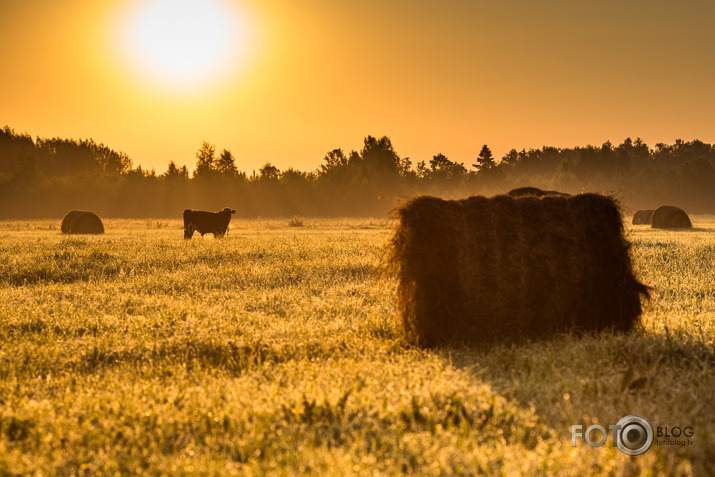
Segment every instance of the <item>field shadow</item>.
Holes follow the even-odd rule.
[[[129,368],[138,373],[150,372],[154,369],[161,369],[165,375],[170,374],[173,368],[211,370],[218,370],[237,376],[268,363],[276,364],[305,359],[327,359],[332,355],[331,350],[316,342],[297,347],[285,343],[239,338],[221,340],[207,336],[142,343],[123,346],[113,346],[91,340],[72,356],[67,356],[59,349],[60,359],[57,355],[48,357],[32,355],[33,349],[23,349],[14,356],[14,372],[23,372],[29,369],[41,376],[59,372],[77,375],[87,375],[115,368]],[[0,378],[6,378],[3,373],[7,371],[0,366]]]
[[[589,416],[596,416],[600,419],[617,419],[640,410],[646,410],[655,418],[675,415],[677,420],[688,421],[698,416],[680,415],[691,411],[684,409],[684,399],[698,403],[698,395],[706,401],[713,401],[713,370],[715,366],[715,346],[689,336],[655,335],[636,332],[620,334],[608,332],[583,336],[563,335],[511,343],[494,343],[480,347],[447,347],[436,350],[447,364],[466,371],[476,381],[489,383],[495,391],[525,407],[533,407],[538,415],[548,424],[567,432],[570,424],[579,423]]]
[[[695,227],[690,228],[649,228],[648,230],[660,231],[667,232],[685,233],[704,232],[708,232],[714,230],[709,228]]]
[[[500,396],[533,413],[553,433],[543,438],[554,440],[568,446],[571,441],[571,425],[581,424],[585,430],[593,424],[610,425],[629,415],[644,416],[653,427],[692,426],[696,429],[696,445],[652,445],[657,457],[640,461],[618,454],[619,459],[626,459],[624,472],[629,475],[640,475],[654,464],[666,475],[682,473],[681,464],[692,465],[693,475],[703,474],[712,458],[714,442],[715,415],[711,411],[715,405],[715,345],[690,336],[656,335],[639,332],[622,334],[605,333],[585,336],[564,335],[509,344],[493,344],[478,348],[455,347],[438,349],[445,366],[453,366],[464,371],[475,386],[487,384]],[[607,453],[593,452],[594,464],[607,457]]]

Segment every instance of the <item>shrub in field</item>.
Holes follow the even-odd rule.
[[[678,207],[670,206],[661,206],[653,212],[652,219],[652,228],[692,228],[692,224],[686,212]]]
[[[632,225],[650,225],[652,221],[654,210],[638,210],[634,215],[632,219]]]
[[[94,212],[73,210],[66,214],[62,221],[61,228],[62,233],[67,234],[104,234],[104,227],[100,218]]]
[[[418,344],[428,346],[451,341],[477,342],[505,336],[540,335],[562,331],[578,330],[585,331],[612,328],[625,331],[634,328],[641,313],[641,296],[648,296],[648,287],[639,282],[634,275],[621,216],[616,202],[609,197],[593,194],[515,198],[505,195],[490,198],[475,196],[462,200],[447,200],[426,196],[416,197],[396,211],[399,222],[393,239],[390,263],[398,278],[398,308],[404,330]]]
[[[302,217],[296,215],[291,219],[287,222],[290,227],[302,227],[305,225]]]

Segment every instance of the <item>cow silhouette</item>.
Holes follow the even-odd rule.
[[[185,209],[183,213],[184,225],[184,239],[191,239],[195,231],[198,231],[202,237],[206,234],[210,233],[217,237],[224,237],[231,219],[231,215],[236,213],[236,210],[227,207],[218,212],[212,212],[189,209]]]

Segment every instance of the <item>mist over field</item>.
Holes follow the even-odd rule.
[[[649,146],[639,139],[626,139],[620,144],[587,145],[570,148],[545,147],[521,151],[511,150],[501,158],[495,158],[487,144],[466,164],[438,153],[431,158],[405,158],[398,154],[399,147],[387,137],[365,137],[362,149],[348,152],[338,148],[328,150],[314,171],[303,171],[291,168],[282,171],[269,162],[255,172],[241,171],[241,158],[208,142],[197,145],[196,158],[184,158],[187,163],[195,162],[194,168],[169,163],[166,172],[160,174],[134,165],[129,155],[91,140],[33,138],[6,126],[0,133],[0,199],[4,205],[0,212],[0,218],[59,218],[72,209],[89,209],[102,217],[149,218],[179,218],[184,208],[215,210],[228,206],[236,209],[239,217],[290,217],[296,215],[312,217],[384,217],[397,205],[416,194],[429,194],[452,198],[503,193],[513,188],[528,185],[572,193],[597,192],[609,194],[620,200],[627,214],[639,209],[653,209],[663,205],[676,205],[691,213],[715,213],[715,146],[696,140]]]

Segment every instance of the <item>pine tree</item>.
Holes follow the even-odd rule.
[[[176,179],[180,178],[184,179],[188,179],[188,171],[185,165],[179,168],[173,160],[169,162],[167,170],[162,176],[162,177],[170,179]]]
[[[484,171],[489,170],[495,167],[496,163],[494,159],[491,151],[485,143],[478,156],[476,164],[473,164],[473,167],[479,171]]]
[[[171,177],[175,176],[179,174],[179,170],[175,162],[173,160],[169,162],[167,170],[165,174],[165,176]]]

